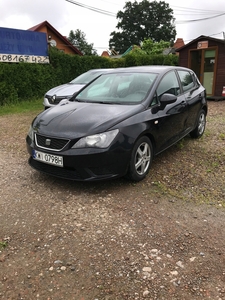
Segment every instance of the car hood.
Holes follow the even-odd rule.
[[[49,90],[46,94],[46,95],[51,96],[55,95],[59,97],[67,96],[71,96],[76,92],[80,90],[85,84],[79,84],[67,83],[53,88]]]
[[[103,132],[108,130],[120,122],[136,114],[144,109],[142,105],[122,105],[108,104],[86,103],[64,101],[62,103],[44,111],[35,118],[33,122],[33,127],[38,133],[49,136],[54,136],[72,139]]]

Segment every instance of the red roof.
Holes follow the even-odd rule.
[[[69,42],[67,38],[61,35],[51,24],[46,21],[43,22],[32,27],[27,30],[34,31],[38,31],[44,27],[48,28],[59,38],[67,45],[77,54],[83,56],[83,53],[78,49],[71,43]]]
[[[103,51],[101,55],[103,57],[109,57],[109,53],[107,51]]]

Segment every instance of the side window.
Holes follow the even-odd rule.
[[[174,71],[171,71],[165,75],[159,84],[159,85],[156,92],[159,99],[160,101],[161,96],[166,93],[172,94],[176,96],[180,94],[180,89],[177,77]]]
[[[183,71],[179,70],[178,73],[184,93],[185,92],[191,89],[195,86],[194,80],[192,74],[188,71]]]

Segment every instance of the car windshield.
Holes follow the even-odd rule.
[[[95,72],[87,72],[82,74],[71,81],[70,82],[70,83],[75,84],[86,84],[90,82],[102,73],[98,71]]]
[[[140,103],[145,99],[151,88],[153,82],[156,78],[157,74],[151,73],[106,73],[108,74],[103,74],[95,80],[78,94],[74,100],[77,101],[116,104],[136,104]]]

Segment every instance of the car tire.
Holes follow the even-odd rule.
[[[190,136],[193,138],[200,138],[203,134],[205,130],[206,124],[206,114],[205,110],[202,109],[199,114],[198,117],[197,121],[197,125],[195,129],[194,130],[190,132]]]
[[[153,154],[153,149],[152,144],[149,138],[145,136],[144,136],[140,138],[139,138],[135,144],[133,148],[130,162],[129,167],[127,174],[127,178],[133,181],[139,181],[145,178],[145,177],[148,173],[152,162]]]

